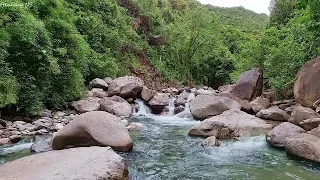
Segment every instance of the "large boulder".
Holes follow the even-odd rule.
[[[294,86],[294,95],[296,100],[303,106],[312,108],[315,102],[319,99],[320,99],[320,80],[319,82],[320,73],[319,68],[320,70],[320,57],[317,57],[317,58],[310,61],[305,64],[296,75],[296,80]]]
[[[148,104],[151,108],[153,112],[153,113],[158,114],[160,114],[167,105],[169,105],[170,98],[170,94],[164,93],[157,93],[149,102]]]
[[[300,134],[299,134],[286,138],[285,143],[285,149],[288,154],[292,154],[296,156],[314,161],[319,162],[320,162],[320,138],[311,134],[304,133]]]
[[[46,179],[51,180],[60,180],[64,179],[73,180],[99,180],[103,179],[122,180],[127,180],[129,177],[129,173],[123,158],[117,154],[109,147],[83,147],[81,148],[75,148],[64,150],[47,152],[25,157],[2,165],[0,169],[1,180],[42,180]]]
[[[95,97],[88,97],[88,98],[83,100],[72,102],[72,104],[73,108],[77,110],[78,112],[83,113],[87,112],[96,111],[100,109],[100,106],[99,101],[102,99]]]
[[[195,119],[204,119],[221,114],[225,111],[232,109],[241,109],[241,105],[235,101],[228,97],[224,97],[211,95],[197,95],[190,103],[190,107],[191,113]]]
[[[93,80],[89,83],[89,86],[92,88],[99,88],[104,90],[108,90],[108,84],[102,79],[97,78]]]
[[[300,122],[299,125],[301,127],[308,131],[309,131],[316,128],[320,125],[320,118],[314,118],[310,119],[307,119]]]
[[[272,125],[268,124],[264,121],[254,116],[248,114],[239,110],[228,110],[221,114],[205,120],[198,125],[193,126],[189,132],[189,135],[196,136],[201,136],[206,137],[215,136],[219,139],[223,139],[230,138],[250,136],[259,135],[266,132],[272,128]]]
[[[267,109],[262,110],[257,113],[256,116],[260,118],[265,119],[277,121],[288,121],[288,120],[290,116],[287,112],[281,109],[277,106],[273,106]]]
[[[108,88],[108,92],[109,96],[113,96],[116,95],[126,99],[127,98],[133,98],[139,93],[142,91],[144,84],[144,83],[140,78],[131,76],[124,76],[126,77],[121,77],[114,79]]]
[[[266,109],[270,107],[270,99],[267,98],[257,97],[254,101],[250,102],[250,105],[253,111],[256,113],[264,109]]]
[[[141,92],[141,97],[144,101],[148,102],[149,101],[156,95],[156,91],[148,88],[147,87],[143,87],[143,88]]]
[[[132,107],[127,101],[122,98],[118,96],[115,96],[111,97],[106,97],[99,101],[100,105],[101,105],[100,110],[108,112],[119,117],[123,116],[127,117],[131,116],[132,112]]]
[[[290,119],[289,117],[289,122],[290,122],[294,124],[299,125],[303,120],[315,118],[320,118],[320,115],[316,113],[313,109],[307,107],[297,106],[296,106],[291,114]]]
[[[263,84],[263,75],[261,70],[257,68],[256,68],[242,74],[237,82],[232,88],[230,91],[231,94],[244,100],[248,100],[251,101],[262,94]]]
[[[298,134],[302,133],[306,133],[306,131],[300,127],[288,122],[285,122],[275,127],[273,130],[269,131],[267,135],[266,134],[266,139],[267,143],[273,146],[278,147],[284,147],[285,141],[286,138]]]
[[[56,133],[52,141],[52,147],[54,150],[58,150],[66,148],[68,146],[94,146],[98,145],[103,146],[111,146],[114,150],[121,151],[130,151],[133,146],[133,142],[131,138],[125,125],[121,121],[121,119],[109,113],[101,111],[96,111],[92,112],[89,112],[76,117],[75,119],[63,128],[63,129]]]

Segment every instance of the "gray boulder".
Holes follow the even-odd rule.
[[[109,96],[113,96],[116,95],[126,99],[129,98],[135,98],[137,94],[141,92],[143,88],[144,84],[144,83],[140,78],[132,76],[127,76],[123,77],[115,78],[109,86],[108,91]]]
[[[277,106],[273,106],[267,109],[262,110],[257,113],[256,116],[260,118],[265,119],[277,121],[288,121],[288,120],[290,116],[287,112],[281,109]]]
[[[160,114],[167,105],[169,105],[170,95],[171,94],[161,93],[157,93],[149,102],[148,104],[151,108],[153,112],[153,113],[158,114]]]
[[[299,134],[286,138],[285,143],[285,149],[288,154],[292,154],[299,157],[318,162],[320,162],[320,138],[311,134],[303,133]]]
[[[190,107],[191,113],[195,119],[204,119],[221,114],[225,111],[232,109],[241,109],[241,105],[235,101],[228,97],[224,97],[209,95],[197,95],[190,103]]]
[[[100,88],[104,90],[108,90],[108,84],[102,79],[97,78],[93,80],[89,83],[89,86],[92,88]]]
[[[2,165],[0,169],[1,180],[42,180],[46,179],[51,180],[60,180],[64,179],[73,180],[100,180],[104,179],[117,180],[129,180],[129,174],[124,159],[117,154],[109,147],[83,147],[81,148],[75,148],[64,150],[47,152],[25,157]]]
[[[272,125],[268,124],[264,121],[254,116],[248,114],[237,109],[238,110],[230,110],[226,111],[220,115],[207,119],[202,122],[198,125],[193,126],[189,132],[189,135],[196,136],[201,136],[206,137],[215,136],[219,139],[224,139],[242,137],[258,135],[264,133],[272,128]]]
[[[269,131],[267,135],[266,134],[266,139],[267,143],[273,146],[278,147],[284,147],[285,141],[286,138],[298,134],[302,133],[306,133],[306,131],[300,127],[288,122],[285,122],[275,127],[273,130]]]
[[[75,119],[63,128],[63,129],[56,133],[52,141],[52,147],[54,150],[58,150],[66,148],[68,146],[77,146],[75,147],[84,146],[98,146],[96,145],[105,146],[111,146],[114,150],[121,151],[130,151],[133,146],[133,142],[124,123],[121,122],[121,119],[109,113],[100,111],[92,111],[94,112],[89,112],[76,117]]]
[[[149,101],[156,95],[156,91],[148,88],[144,86],[141,92],[141,97],[144,101],[148,102]]]
[[[123,116],[127,117],[131,116],[132,112],[132,107],[127,101],[122,98],[118,96],[115,96],[111,97],[106,97],[99,101],[99,102],[101,106],[100,110],[108,112],[119,117]]]
[[[290,116],[289,121],[290,122],[297,125],[304,120],[309,119],[316,118],[320,118],[320,115],[316,113],[313,109],[307,107],[297,106],[296,106],[291,114],[291,118]]]
[[[77,110],[79,113],[83,113],[87,112],[96,111],[100,109],[100,106],[99,101],[101,100],[100,98],[92,97],[88,97],[88,98],[83,100],[72,102],[72,104],[73,108]]]
[[[257,97],[254,101],[250,102],[251,109],[256,113],[264,109],[266,109],[270,107],[270,99],[267,98]]]

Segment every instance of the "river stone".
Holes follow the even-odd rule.
[[[126,128],[130,131],[137,131],[141,130],[144,126],[142,123],[132,123]]]
[[[127,98],[135,98],[137,94],[141,92],[143,88],[144,84],[144,83],[140,78],[132,76],[127,76],[123,77],[115,78],[109,86],[108,91],[109,96],[113,96],[116,95],[126,99]]]
[[[127,117],[131,116],[132,112],[132,108],[130,104],[125,100],[122,98],[118,96],[114,96],[112,97],[106,97],[99,101],[99,102],[101,106],[101,110],[104,111],[108,112],[115,115],[119,117],[123,116]]]
[[[266,134],[266,139],[267,143],[273,146],[278,147],[284,147],[285,141],[286,138],[298,134],[302,133],[306,133],[306,131],[300,127],[288,122],[285,122],[275,127],[273,130],[269,131],[267,135]]]
[[[129,179],[129,174],[123,158],[118,155],[109,147],[84,147],[80,148],[75,148],[64,150],[47,152],[25,157],[2,165],[0,169],[1,180],[42,180],[46,179],[51,180],[100,180],[104,179],[117,180],[125,180]]]
[[[265,119],[277,121],[287,121],[289,119],[290,115],[288,113],[281,109],[277,106],[273,106],[269,108],[259,111],[256,116],[260,118]]]
[[[257,97],[254,101],[250,102],[251,109],[256,113],[264,109],[266,109],[270,107],[270,100],[267,98]]]
[[[83,113],[87,112],[96,111],[100,109],[100,106],[99,101],[102,99],[94,97],[89,97],[89,98],[82,100],[73,102],[72,105],[79,113]]]
[[[174,96],[178,95],[179,90],[175,88],[166,88],[168,89],[163,89],[162,91],[163,93],[167,93],[173,95]]]
[[[185,106],[186,101],[187,103],[188,97],[188,96],[191,94],[185,91],[184,91],[180,93],[177,98],[174,102],[175,106],[181,106],[179,105],[184,106]]]
[[[156,92],[157,91],[148,88],[144,86],[141,92],[141,97],[144,101],[148,102],[149,101],[155,96]]]
[[[201,95],[216,95],[217,93],[213,90],[198,89],[195,94],[196,96]]]
[[[58,132],[55,135],[52,142],[52,149],[57,150],[63,149],[70,145],[75,146],[91,146],[96,145],[107,146],[111,146],[114,150],[121,151],[129,151],[133,148],[133,143],[131,138],[125,125],[121,121],[121,119],[109,113],[101,111],[92,111],[94,112],[89,112],[76,117],[75,119]]]
[[[311,130],[307,132],[307,133],[315,136],[319,138],[320,138],[320,124],[318,127]]]
[[[202,122],[198,125],[193,126],[189,132],[189,135],[206,137],[215,136],[219,139],[225,139],[230,138],[250,136],[259,135],[271,129],[272,125],[266,123],[265,121],[237,109],[235,109],[226,111],[220,115],[207,119]]]
[[[12,141],[8,138],[0,138],[0,146],[8,144],[12,143],[10,142]]]
[[[235,101],[228,97],[224,97],[209,95],[197,95],[190,103],[190,109],[192,114],[194,118],[199,119],[205,119],[222,113],[225,111],[232,109],[240,109],[241,105]]]
[[[288,154],[292,154],[302,158],[308,159],[313,161],[320,162],[320,138],[310,134],[304,133],[300,134],[299,134],[286,138],[285,143],[285,149]]]
[[[320,73],[319,68],[320,70],[320,56],[308,62],[303,66],[297,74],[296,76],[296,80],[294,86],[294,95],[296,100],[303,106],[312,108],[315,102],[320,99],[320,80],[319,82]]]
[[[97,78],[93,80],[89,83],[89,86],[92,88],[100,88],[104,90],[108,90],[108,84],[102,79]]]
[[[297,125],[304,120],[309,119],[316,118],[320,118],[320,115],[316,113],[313,109],[307,107],[297,106],[296,106],[291,114],[291,118],[290,116],[289,121],[290,122]]]
[[[152,110],[154,114],[160,114],[167,105],[169,105],[170,95],[171,94],[163,93],[158,93],[148,102],[150,103],[148,103]]]
[[[202,142],[201,146],[202,145],[204,147],[211,147],[220,146],[220,143],[215,136],[212,136],[207,138]]]
[[[261,70],[257,68],[256,68],[242,74],[236,84],[231,88],[230,93],[235,96],[241,98],[241,99],[251,101],[262,94],[263,84],[263,75]]]
[[[99,88],[94,88],[90,91],[89,92],[89,97],[94,97],[103,98],[108,96],[108,95],[103,89]]]
[[[103,79],[108,85],[112,83],[113,79],[111,77],[107,77]]]
[[[303,120],[303,121],[299,123],[299,126],[303,128],[307,131],[309,131],[313,129],[318,127],[320,124],[320,118],[311,118],[313,119],[309,119]]]

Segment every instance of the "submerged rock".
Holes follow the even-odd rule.
[[[193,126],[189,132],[189,135],[200,136],[206,137],[215,136],[220,139],[240,137],[258,135],[267,131],[271,129],[272,125],[268,124],[264,121],[254,116],[248,114],[239,110],[228,110],[221,114],[205,120],[198,125]]]
[[[273,130],[269,131],[267,135],[266,134],[266,139],[267,143],[273,146],[278,147],[284,147],[285,141],[286,138],[298,134],[302,133],[306,133],[306,131],[300,127],[288,122],[285,122],[275,127]]]
[[[265,119],[277,121],[287,121],[289,119],[290,115],[288,113],[281,109],[277,106],[273,106],[269,108],[259,111],[256,116],[260,118]]]
[[[99,145],[104,146],[111,146],[114,150],[121,151],[129,151],[133,148],[133,143],[131,138],[125,125],[121,121],[121,119],[109,113],[100,111],[96,111],[83,114],[77,117],[71,122],[58,132],[55,135],[52,142],[52,147],[54,150],[58,150],[66,148],[68,146],[95,146]]]
[[[130,131],[137,131],[141,130],[144,126],[142,123],[132,123],[126,128]]]
[[[129,174],[123,158],[118,155],[109,147],[84,147],[82,148],[75,148],[64,150],[47,152],[25,157],[2,165],[0,169],[1,180],[17,179],[22,180],[41,180],[46,179],[55,180],[68,179],[99,180],[103,179],[118,180],[126,180],[129,178]]]
[[[120,77],[113,80],[111,84],[110,84],[108,88],[108,92],[109,96],[113,96],[115,95],[119,96],[123,98],[135,98],[137,94],[141,92],[143,88],[144,84],[144,83],[140,78],[132,76],[123,76],[125,77]]]
[[[204,147],[211,147],[220,146],[220,143],[215,136],[212,136],[207,138],[202,142],[201,146],[202,145]]]
[[[190,107],[191,113],[195,119],[205,119],[222,113],[225,111],[232,109],[240,109],[241,105],[235,101],[228,97],[224,97],[209,95],[197,95],[190,103]]]
[[[312,134],[302,133],[303,134],[299,134],[286,138],[285,143],[285,149],[288,154],[292,154],[302,158],[308,159],[313,161],[320,162],[320,138],[313,135]]]

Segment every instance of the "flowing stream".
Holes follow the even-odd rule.
[[[152,115],[149,110],[142,101],[136,101],[140,106],[139,110],[129,122],[142,122],[145,126],[141,131],[131,132],[131,136],[134,141],[134,148],[131,153],[118,153],[125,158],[130,172],[131,180],[271,180],[275,179],[284,180],[320,180],[320,168],[319,164],[299,159],[288,158],[284,151],[275,149],[270,147],[266,144],[264,136],[260,136],[248,138],[241,141],[222,141],[220,147],[206,148],[201,147],[202,138],[188,136],[188,132],[191,127],[200,122],[189,118],[181,118],[178,116],[160,116]],[[0,147],[0,164],[25,156],[30,155],[31,140],[12,146],[4,146]]]

